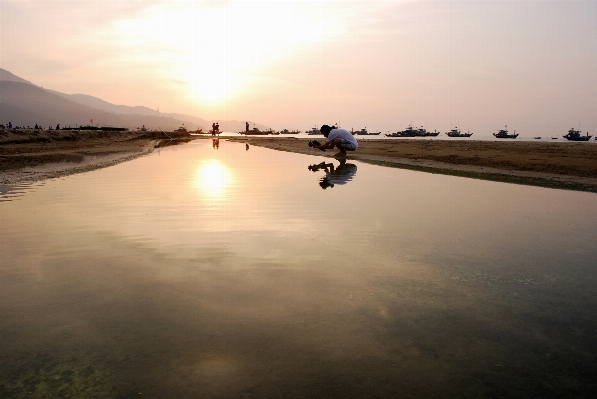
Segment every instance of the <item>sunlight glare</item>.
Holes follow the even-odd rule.
[[[303,4],[292,2],[239,2],[232,1],[215,4],[211,2],[179,2],[158,4],[141,18],[121,21],[114,27],[120,34],[122,43],[131,49],[132,55],[161,66],[170,78],[185,86],[187,94],[191,99],[205,105],[216,105],[242,93],[252,84],[256,82],[260,69],[281,59],[288,58],[302,47],[326,40],[341,30],[341,22],[325,18],[320,6],[310,9]]]
[[[223,196],[227,188],[232,184],[233,180],[230,172],[228,168],[216,160],[213,159],[203,163],[197,172],[197,176],[195,180],[195,184],[208,198],[218,198]]]

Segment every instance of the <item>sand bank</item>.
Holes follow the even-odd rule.
[[[190,135],[158,132],[125,132],[26,130],[0,130],[0,184],[7,185],[25,181],[35,181],[88,171],[109,166],[135,158],[151,152],[157,146],[163,145],[162,140],[171,143],[178,143],[182,140],[190,140]],[[175,139],[169,141],[168,135]]]
[[[361,140],[357,151],[348,154],[348,158],[387,166],[490,180],[568,189],[597,192],[597,144],[584,142],[566,142],[556,143],[513,141],[477,141],[468,139],[440,140],[418,140],[414,139],[392,140]],[[306,138],[243,137],[230,139],[277,150],[332,157],[336,150],[322,152],[308,147]]]
[[[533,185],[597,192],[597,143],[568,142],[482,141],[466,139],[442,140],[418,140],[414,139],[392,140],[361,140],[357,151],[349,154],[348,158],[380,165],[475,178]],[[59,131],[18,131],[0,130],[0,184],[13,184],[18,182],[39,180],[92,170],[127,161],[151,152],[157,146],[181,143],[198,137],[183,133],[143,132]],[[248,143],[277,150],[331,157],[336,151],[321,152],[308,147],[309,138],[253,137],[234,137],[227,140]]]

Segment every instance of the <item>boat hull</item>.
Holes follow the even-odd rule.
[[[592,136],[588,136],[572,137],[562,136],[568,140],[573,141],[589,141]]]

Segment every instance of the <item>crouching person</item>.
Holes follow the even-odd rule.
[[[326,141],[324,144],[317,146],[312,146],[321,150],[337,148],[340,151],[333,156],[337,158],[345,158],[347,154],[347,151],[355,151],[358,147],[358,143],[355,137],[348,131],[344,129],[332,127],[328,125],[322,125],[319,131],[326,137]]]

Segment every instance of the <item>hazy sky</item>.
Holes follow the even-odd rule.
[[[403,130],[408,124],[446,131],[459,124],[461,128],[488,135],[505,125],[523,135],[559,134],[580,123],[581,130],[597,133],[597,1],[368,1],[364,2],[292,1],[25,1],[0,0],[0,67],[41,86],[68,93],[86,93],[116,104],[142,105],[165,112],[187,113],[208,119],[252,120],[277,129],[306,129],[318,124],[339,122],[344,127],[386,131]]]

